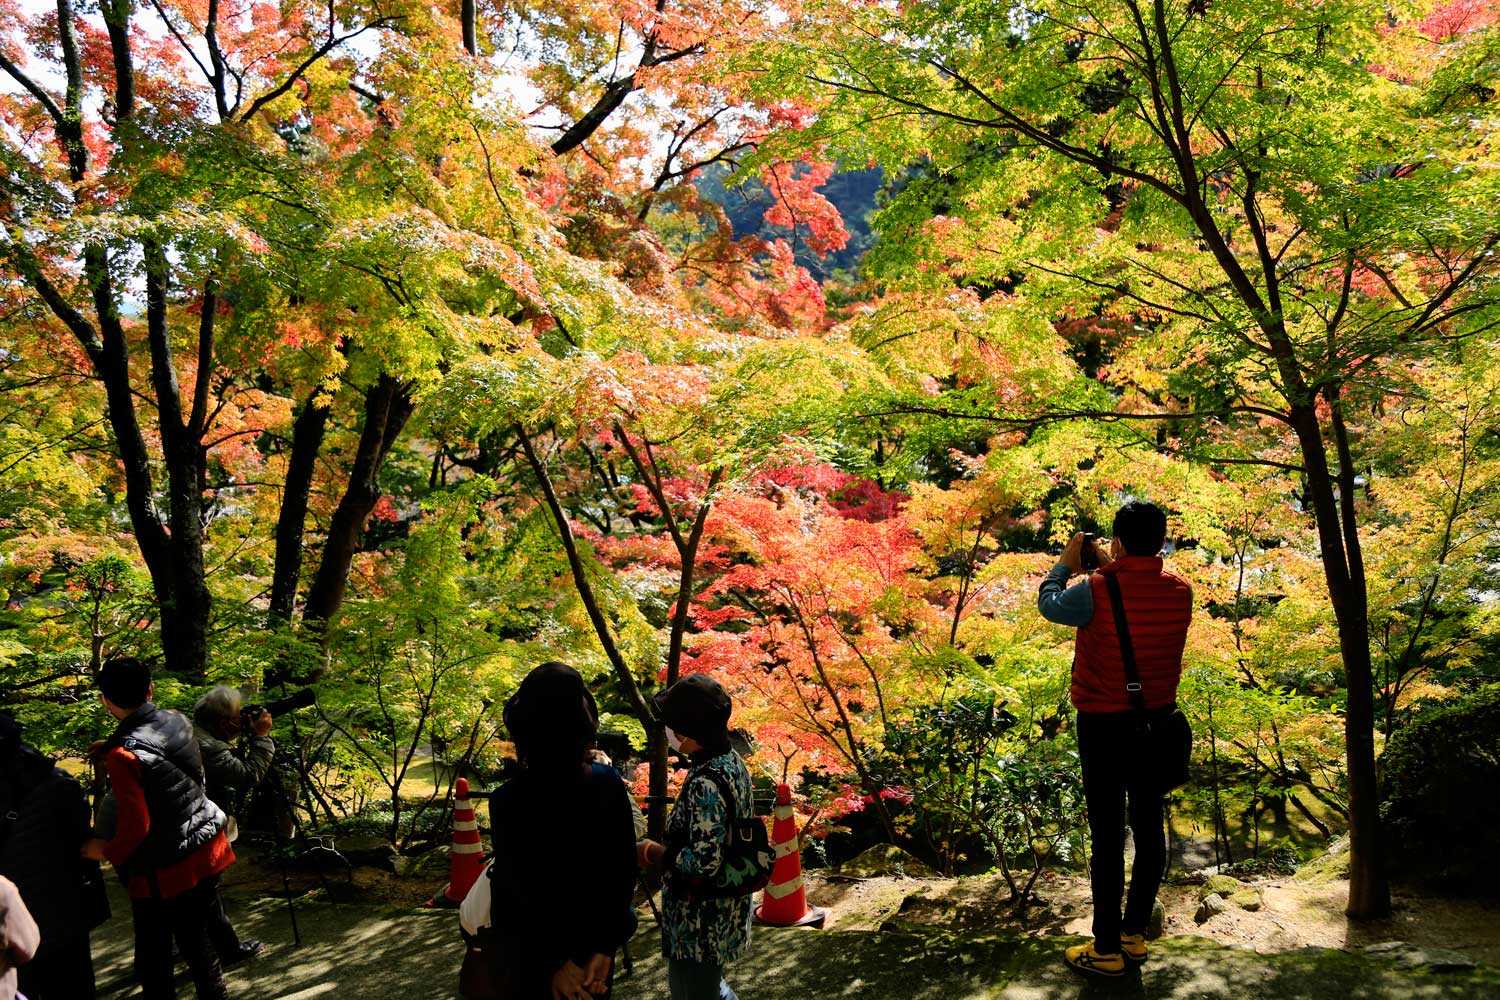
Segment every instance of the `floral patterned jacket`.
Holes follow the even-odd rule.
[[[695,776],[683,785],[667,823],[666,883],[663,892],[663,951],[668,958],[723,964],[742,956],[748,948],[753,898],[690,898],[672,873],[711,877],[722,863],[729,836],[727,806],[714,783],[707,777]],[[752,786],[749,771],[741,758],[732,750],[694,767],[716,769],[734,792],[736,813],[743,819],[753,816]]]

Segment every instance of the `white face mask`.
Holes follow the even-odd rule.
[[[670,748],[674,751],[681,752],[682,747],[680,738],[671,727],[665,727],[665,735]]]

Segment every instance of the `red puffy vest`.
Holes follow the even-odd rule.
[[[1072,674],[1071,699],[1076,710],[1088,712],[1117,712],[1131,709],[1109,591],[1103,574],[1115,574],[1120,587],[1145,701],[1149,708],[1163,707],[1175,702],[1192,605],[1191,585],[1179,577],[1162,569],[1162,558],[1126,555],[1089,576],[1094,612],[1090,623],[1078,630]]]

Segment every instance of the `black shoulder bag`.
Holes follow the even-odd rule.
[[[1120,585],[1114,574],[1105,572],[1104,577],[1109,592],[1126,680],[1126,689],[1144,750],[1144,769],[1147,775],[1157,779],[1160,791],[1165,794],[1185,784],[1188,779],[1193,737],[1187,718],[1178,707],[1152,712],[1146,705],[1124,609]]]
[[[687,876],[674,872],[691,896],[698,898],[733,898],[749,896],[765,887],[769,881],[776,856],[770,845],[765,823],[757,817],[741,818],[736,807],[736,800],[729,782],[711,767],[704,767],[691,773],[683,786],[684,791],[694,777],[702,777],[713,783],[725,804],[728,835],[720,868],[713,876]]]

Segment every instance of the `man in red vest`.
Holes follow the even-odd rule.
[[[1166,515],[1152,503],[1131,500],[1116,513],[1110,548],[1094,542],[1099,569],[1072,587],[1065,586],[1072,575],[1082,573],[1084,534],[1074,534],[1059,562],[1040,585],[1038,609],[1050,621],[1078,628],[1070,696],[1077,713],[1077,736],[1091,839],[1091,884],[1094,909],[1092,942],[1065,950],[1065,961],[1078,971],[1113,976],[1124,974],[1126,959],[1141,963],[1147,956],[1145,933],[1165,868],[1166,852],[1162,792],[1142,756],[1110,593],[1109,576],[1118,583],[1146,709],[1153,714],[1173,711],[1192,606],[1192,590],[1185,580],[1164,570],[1160,553],[1166,537]],[[1124,893],[1124,826],[1128,818],[1136,849],[1128,895]]]
[[[135,938],[135,969],[144,1000],[175,1000],[173,939],[190,970],[198,1000],[229,1000],[220,963],[207,931],[219,906],[217,877],[236,860],[224,830],[226,820],[223,811],[206,797],[202,755],[190,722],[178,712],[158,708],[152,700],[154,689],[148,664],[123,655],[104,662],[97,680],[101,702],[118,723],[114,733],[94,754],[108,773],[115,811],[113,836],[84,841],[83,856],[97,861],[108,860],[124,881],[130,897]]]

